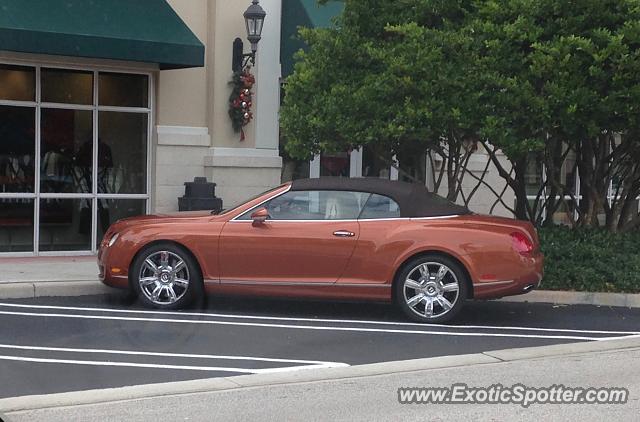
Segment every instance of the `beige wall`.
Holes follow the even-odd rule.
[[[240,142],[240,134],[233,131],[228,115],[228,101],[230,93],[232,45],[234,39],[239,36],[245,43],[245,51],[249,50],[243,15],[250,2],[239,0],[167,0],[170,5],[195,34],[205,46],[205,67],[201,68],[160,71],[158,79],[157,99],[158,101],[157,124],[161,126],[174,126],[207,127],[211,136],[211,147],[238,147],[251,148],[255,147],[254,122],[245,127],[245,141]],[[258,98],[254,98],[253,113],[257,110]]]
[[[251,148],[255,147],[254,126],[254,121],[245,127],[246,141],[240,142],[240,134],[233,131],[228,114],[228,103],[230,92],[230,82],[232,74],[231,64],[233,40],[237,37],[241,38],[245,45],[245,51],[249,51],[249,46],[246,40],[246,32],[243,14],[249,5],[249,0],[211,0],[211,4],[215,3],[215,24],[213,28],[213,36],[209,59],[207,63],[213,70],[214,76],[210,81],[213,92],[211,123],[212,129],[212,144],[217,147],[238,147]],[[258,99],[256,97],[252,109],[255,114]]]
[[[231,91],[231,76],[232,46],[235,38],[240,37],[245,44],[245,51],[249,51],[243,14],[251,0],[169,0],[167,1],[205,46],[205,68],[159,71],[157,79],[157,106],[154,149],[153,182],[153,210],[159,212],[176,211],[178,197],[184,194],[184,182],[203,175],[217,184],[216,193],[227,207],[280,183],[281,160],[278,153],[277,119],[279,72],[279,50],[273,47],[261,53],[253,73],[258,76],[260,60],[266,63],[259,77],[265,94],[273,90],[277,95],[265,95],[261,108],[265,110],[262,122],[264,139],[260,143],[260,149],[256,149],[255,128],[259,103],[258,86],[254,87],[253,112],[256,119],[245,127],[245,140],[240,142],[240,134],[234,132],[228,114],[228,102]],[[264,0],[261,4],[266,10],[271,23],[263,32],[266,47],[280,41],[280,0]]]
[[[158,102],[157,115],[157,125],[187,126],[202,127],[207,126],[207,68],[198,68],[163,71],[159,72],[157,98]],[[169,4],[202,42],[206,44],[210,24],[208,20],[208,6],[209,0],[168,0]]]

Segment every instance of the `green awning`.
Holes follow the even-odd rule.
[[[0,0],[0,50],[17,52],[155,63],[162,69],[200,67],[204,65],[204,46],[168,4],[165,0]]]
[[[342,0],[329,1],[323,5],[319,5],[316,0],[283,0],[282,6],[281,41],[281,56],[282,76],[285,77],[293,72],[294,60],[293,56],[299,50],[305,48],[305,43],[297,38],[299,26],[312,28],[319,27],[328,27],[332,25],[332,19],[340,14],[345,6]]]

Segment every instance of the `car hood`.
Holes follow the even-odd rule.
[[[116,222],[113,226],[119,229],[141,224],[162,224],[184,222],[192,220],[202,220],[204,219],[209,220],[216,217],[209,211],[184,211],[186,212],[164,213],[158,213],[146,215],[143,215],[122,219]]]

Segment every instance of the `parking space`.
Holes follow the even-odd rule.
[[[471,353],[500,349],[586,341],[599,341],[639,334],[640,309],[497,302],[471,302],[454,324],[430,325],[411,323],[389,305],[366,303],[337,303],[239,298],[212,298],[198,309],[170,312],[152,311],[141,307],[127,296],[116,295],[0,301],[0,373],[13,382],[0,385],[0,397],[8,397],[245,374],[299,370]]]

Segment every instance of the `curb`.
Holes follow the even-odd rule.
[[[0,411],[5,413],[27,411],[59,407],[84,405],[158,397],[231,390],[274,385],[317,382],[342,379],[367,377],[409,372],[500,363],[552,357],[634,349],[640,349],[640,335],[619,339],[604,340],[582,343],[563,344],[492,351],[481,353],[359,365],[349,367],[314,369],[305,369],[289,372],[248,375],[125,387],[43,395],[39,395],[0,399]]]
[[[106,294],[112,293],[116,290],[109,287],[96,280],[80,280],[78,281],[48,281],[26,282],[0,282],[0,298],[5,299],[35,298],[42,297],[67,296],[77,296]]]
[[[585,305],[608,306],[617,307],[640,308],[640,294],[624,293],[610,293],[588,292],[541,290],[535,290],[526,294],[501,298],[499,301],[510,302],[552,303],[555,304]]]
[[[81,280],[77,281],[44,281],[22,282],[0,282],[0,299],[12,299],[63,296],[76,296],[109,294],[119,290],[107,286],[96,280]],[[501,298],[497,301],[510,302],[549,303],[556,304],[608,306],[617,307],[640,308],[640,294],[622,293],[577,292],[571,291],[535,290],[526,294]]]

